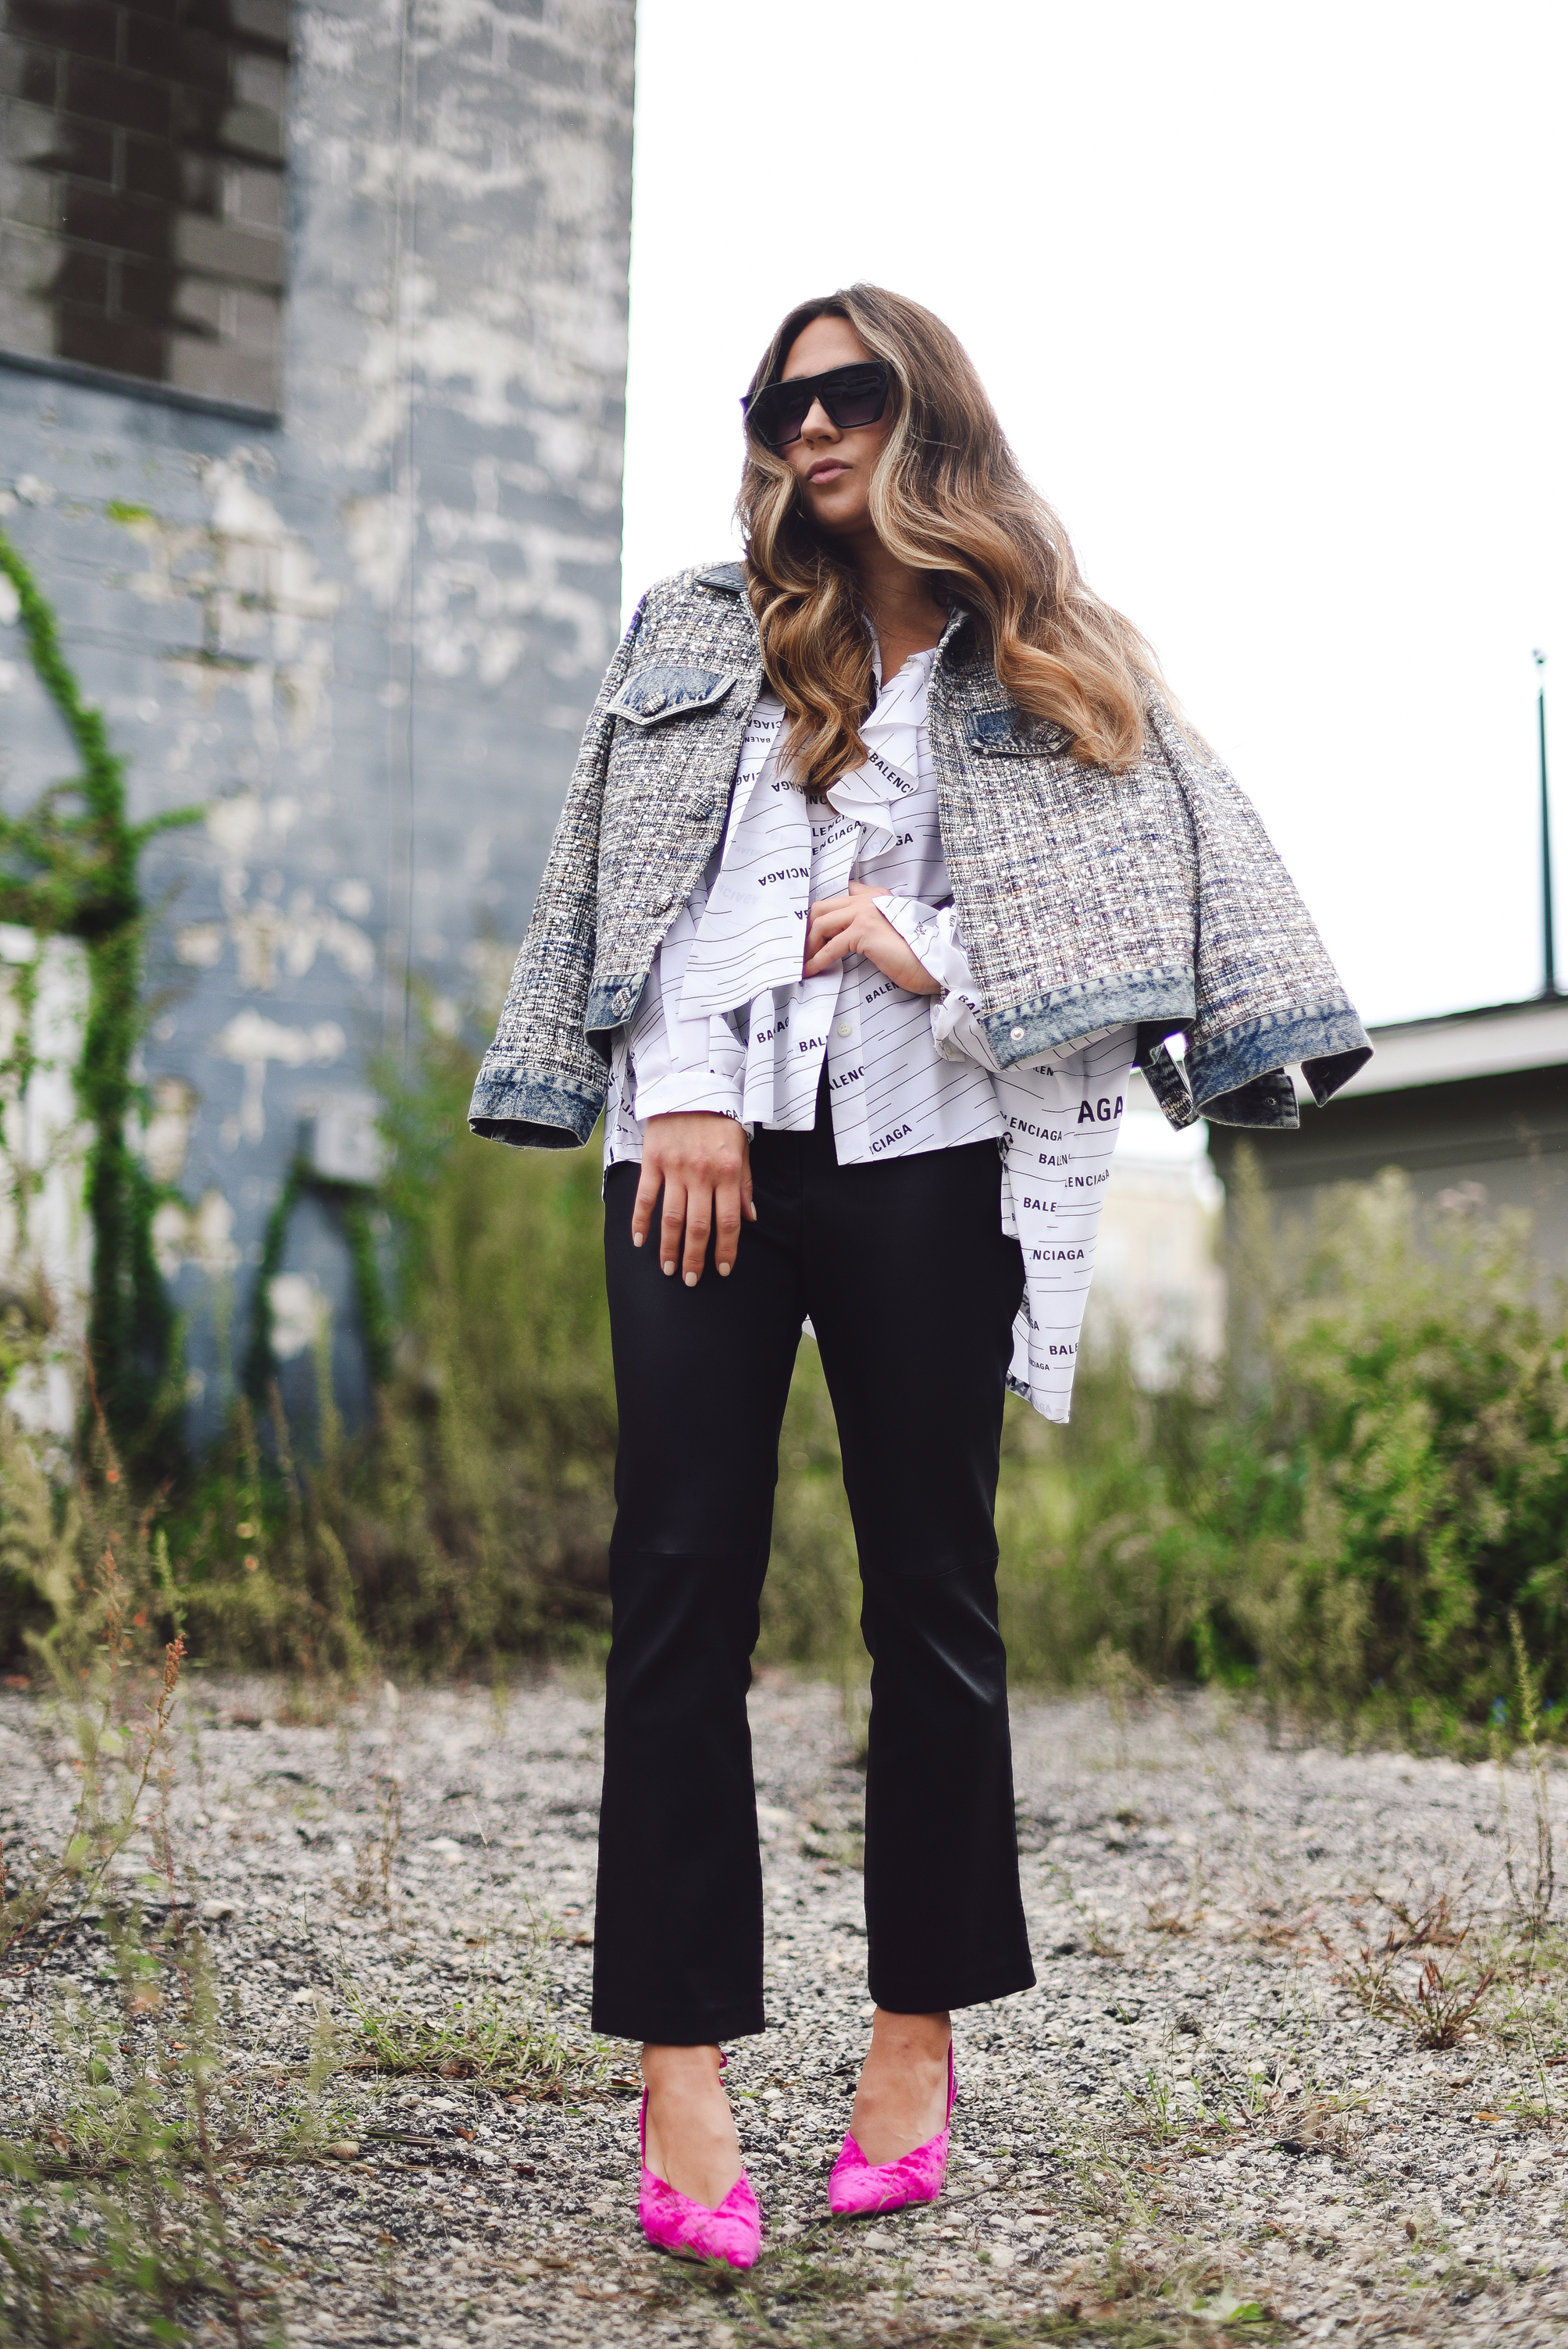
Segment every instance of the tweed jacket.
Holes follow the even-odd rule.
[[[1296,1063],[1323,1103],[1367,1060],[1371,1047],[1296,890],[1250,803],[1219,761],[1195,747],[1158,697],[1150,696],[1143,756],[1129,773],[1114,774],[1071,759],[1065,730],[1011,706],[965,612],[953,613],[937,652],[927,700],[944,849],[961,933],[979,990],[979,1017],[1003,1068],[1115,1022],[1137,1023],[1140,1063],[1170,1122],[1294,1127],[1298,1116],[1287,1064]],[[588,1140],[605,1098],[610,1037],[634,1012],[659,944],[721,839],[743,735],[763,680],[759,644],[739,564],[677,574],[645,595],[606,675],[591,716],[495,1036],[479,1071],[469,1117],[474,1133],[522,1146],[570,1146]]]

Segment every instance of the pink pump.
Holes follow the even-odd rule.
[[[829,2181],[829,2206],[836,2216],[856,2216],[892,2210],[912,2204],[934,2201],[942,2191],[949,2151],[951,2116],[957,2092],[952,2044],[948,2054],[948,2087],[946,2118],[939,2135],[892,2163],[871,2165],[851,2134],[847,2134]]]
[[[762,2214],[745,2169],[716,2209],[696,2202],[648,2170],[645,2156],[645,2128],[648,2096],[645,2088],[639,2117],[640,2174],[639,2215],[645,2238],[651,2246],[692,2260],[721,2262],[736,2269],[748,2269],[757,2261],[760,2249]]]

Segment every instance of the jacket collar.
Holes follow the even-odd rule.
[[[736,561],[714,566],[696,575],[694,585],[740,598],[745,595],[745,575],[742,564]]]
[[[737,561],[710,567],[696,575],[695,585],[731,595],[747,603],[744,566]],[[962,628],[966,626],[971,616],[965,608],[955,604],[951,607],[948,620],[936,648],[938,667],[942,666],[943,657]]]

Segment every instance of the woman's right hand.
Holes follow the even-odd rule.
[[[645,1125],[643,1164],[632,1217],[633,1246],[645,1245],[662,1188],[663,1205],[659,1231],[660,1262],[666,1277],[680,1268],[686,1286],[695,1286],[703,1270],[710,1235],[714,1236],[717,1269],[727,1277],[735,1264],[741,1218],[755,1222],[747,1129],[737,1121],[714,1112],[696,1112],[652,1116]]]

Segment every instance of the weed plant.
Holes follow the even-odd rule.
[[[1375,1906],[1390,1920],[1379,1946],[1375,1934],[1364,1936],[1360,1948],[1347,1951],[1319,1929],[1316,1939],[1332,1964],[1339,1987],[1368,2013],[1406,2032],[1424,2049],[1447,2050],[1486,2027],[1524,2043],[1542,2084],[1542,2114],[1550,2116],[1543,2064],[1563,2060],[1562,2046],[1543,2060],[1540,2041],[1563,2038],[1568,1944],[1554,1909],[1556,1889],[1554,1835],[1534,1679],[1515,1614],[1510,1621],[1522,1741],[1518,1760],[1531,1791],[1532,1839],[1527,1855],[1517,1849],[1509,1789],[1510,1766],[1495,1727],[1500,1829],[1510,1905],[1502,1918],[1486,1916],[1476,1902],[1470,1879],[1412,1896],[1378,1891]]]
[[[169,1799],[176,1766],[172,1728],[185,1657],[177,1600],[161,1546],[124,1518],[96,1529],[107,1537],[92,1588],[75,1591],[35,1648],[54,1683],[55,1724],[80,1775],[76,1812],[60,1847],[36,1862],[27,1882],[9,1885],[0,1862],[0,1974],[11,1980],[38,1971],[79,1926],[101,1926],[112,2004],[70,1996],[56,2011],[57,2095],[22,2139],[0,2140],[0,2176],[14,2219],[0,2229],[0,2336],[67,2349],[188,2340],[182,2313],[195,2301],[216,2306],[237,2344],[249,2338],[244,2302],[256,2295],[237,2267],[220,2172],[254,2141],[246,2096],[225,2056],[217,1986],[170,1834]],[[130,1609],[116,1542],[176,1613],[176,1632],[159,1654],[145,1607]],[[113,1495],[124,1481],[102,1423],[99,1487]],[[25,1452],[8,1464],[20,1475]]]
[[[477,2081],[515,2098],[558,2100],[569,2090],[579,2095],[604,2088],[610,2082],[607,2054],[566,2041],[539,2012],[505,2002],[490,1992],[453,2001],[438,2020],[376,2002],[349,1991],[360,2053],[352,2064],[387,2075]]]

